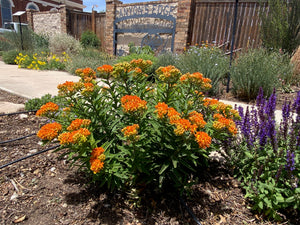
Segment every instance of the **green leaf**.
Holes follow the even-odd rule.
[[[276,200],[281,203],[285,202],[284,201],[284,200],[283,196],[279,193],[277,193],[276,196]]]
[[[254,158],[253,157],[253,156],[250,152],[246,151],[244,152],[246,156],[250,159]]]
[[[174,169],[175,168],[177,168],[178,160],[176,159],[173,158],[175,157],[172,157],[172,161]]]
[[[285,199],[285,202],[290,203],[294,202],[295,200],[294,196],[292,196],[290,197]]]
[[[258,204],[258,206],[262,211],[263,207],[263,202],[261,200]]]
[[[163,164],[163,165],[160,170],[159,173],[160,176],[169,166],[169,164]]]

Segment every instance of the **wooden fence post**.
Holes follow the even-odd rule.
[[[92,9],[91,22],[92,31],[96,34],[96,18],[97,12],[93,10]]]

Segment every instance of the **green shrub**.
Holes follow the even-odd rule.
[[[94,48],[98,49],[101,45],[101,41],[100,40],[94,32],[90,31],[86,31],[82,33],[80,41],[81,45],[86,48]]]
[[[30,29],[23,29],[22,32],[22,42],[21,39],[21,35],[20,33],[10,32],[5,32],[3,35],[6,40],[8,40],[8,43],[13,46],[17,49],[21,51],[21,50],[29,50],[33,49],[33,44],[32,37],[33,31]],[[23,49],[22,48],[23,46]]]
[[[14,46],[13,45],[7,38],[5,38],[3,34],[0,34],[0,51],[7,51],[12,50],[17,48]]]
[[[57,54],[61,54],[64,52],[65,52],[70,55],[73,54],[78,54],[82,48],[81,47],[80,42],[73,37],[67,34],[63,33],[59,34],[56,34],[52,36],[50,36],[49,43],[49,48],[52,53]]]
[[[181,55],[178,58],[176,65],[183,73],[201,72],[204,76],[212,80],[212,84],[213,88],[210,91],[210,93],[215,95],[219,93],[219,86],[220,82],[228,72],[229,64],[229,58],[219,49],[214,46],[203,45],[201,46],[193,46],[191,47]]]
[[[47,94],[39,98],[35,98],[28,100],[25,104],[25,110],[29,111],[30,110],[37,110],[43,105],[49,102],[52,102],[61,105],[63,105],[63,99],[58,96],[52,96],[51,94]]]
[[[88,67],[93,68],[91,69],[96,70],[99,65],[109,64],[113,64],[114,60],[114,58],[105,53],[99,51],[94,49],[82,49],[78,54],[74,54],[69,57],[73,60],[68,61],[66,65],[66,71],[67,71],[72,74],[75,74],[75,70],[79,68],[83,68]]]
[[[261,86],[266,96],[270,96],[274,88],[278,88],[289,84],[292,74],[292,68],[290,64],[289,59],[286,55],[283,55],[278,52],[269,52],[264,49],[250,49],[249,51],[241,53],[233,64],[231,70],[232,90],[234,95],[239,98],[247,100],[251,100],[255,99],[259,92]]]
[[[159,54],[157,57],[157,59],[154,65],[155,68],[158,68],[162,66],[163,67],[170,65],[175,65],[173,66],[177,65],[178,57],[179,59],[178,55],[175,54],[171,52],[164,52],[166,53]]]
[[[3,60],[6,64],[11,64],[15,65],[16,64],[15,60],[19,53],[19,51],[17,50],[9,50],[11,51],[3,52],[2,58]]]
[[[60,110],[58,105],[51,104],[43,105],[36,115],[45,116],[56,121],[42,127],[38,135],[45,143],[59,141],[62,149],[66,150],[74,165],[78,165],[93,177],[93,181],[98,181],[109,189],[130,189],[140,187],[154,188],[158,190],[164,187],[169,187],[182,193],[189,184],[191,174],[206,165],[209,153],[213,150],[219,151],[219,143],[236,134],[237,130],[232,118],[238,113],[230,107],[216,100],[206,99],[200,92],[211,88],[210,81],[201,77],[199,73],[182,75],[179,70],[172,66],[159,68],[156,72],[155,89],[144,73],[152,63],[141,59],[115,64],[114,66],[104,65],[98,68],[98,72],[105,78],[100,87],[95,80],[95,72],[89,68],[75,70],[82,79],[78,82],[66,82],[58,86],[60,96],[66,100],[69,107]]]
[[[23,49],[23,50],[28,51],[44,50],[48,49],[49,45],[49,37],[46,35],[38,34],[34,33],[31,29],[25,29],[22,31]],[[0,50],[5,50],[5,51],[13,49],[18,49],[20,52],[22,49],[21,38],[20,33],[10,32],[5,32],[4,34],[0,36]]]
[[[133,53],[128,55],[120,57],[117,60],[117,62],[130,62],[134,59],[139,59],[148,60],[152,61],[153,65],[146,70],[145,72],[150,75],[154,73],[156,69],[154,66],[157,62],[158,61],[155,55],[153,54],[141,54]]]
[[[38,34],[33,32],[32,34],[33,48],[35,51],[40,50],[45,50],[49,49],[49,36],[45,34]]]
[[[134,46],[136,45],[132,42],[131,41],[128,45],[129,49],[129,54],[154,54],[154,52],[151,48],[151,47],[146,45],[146,46],[141,47],[139,46]]]
[[[300,43],[300,1],[298,0],[282,1],[284,0],[268,0],[267,2],[269,9],[264,11],[260,13],[260,16],[262,23],[261,35],[263,43],[263,46],[268,49],[277,50],[281,49],[291,55]],[[266,4],[264,0],[262,4]]]

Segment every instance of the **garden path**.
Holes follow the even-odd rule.
[[[10,65],[6,64],[2,61],[0,61],[0,89],[29,99],[34,98],[41,97],[46,94],[57,95],[57,85],[65,82],[66,81],[72,81],[77,82],[79,79],[79,77],[70,74],[66,72],[58,71],[41,71],[18,68],[18,65]],[[0,113],[8,113],[19,110],[21,106],[19,104],[13,105],[15,104],[8,103],[0,97]],[[221,100],[225,103],[233,106],[236,104],[245,108],[251,105],[229,101]],[[276,110],[275,114],[277,123],[281,121],[281,110]]]

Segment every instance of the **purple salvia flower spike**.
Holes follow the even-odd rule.
[[[259,135],[259,143],[261,147],[264,147],[267,142],[267,129],[266,125],[262,120],[260,124]]]
[[[291,110],[291,103],[286,101],[288,100],[286,98],[283,106],[282,109],[282,120],[280,126],[281,135],[284,141],[285,139],[286,141],[287,137],[289,124],[290,120]]]
[[[265,99],[264,98],[263,91],[262,87],[260,87],[258,97],[257,95],[256,105],[257,107],[261,107],[260,106],[265,104]]]
[[[290,151],[289,149],[287,152],[286,159],[286,163],[285,168],[288,172],[292,173],[290,172],[294,172],[292,171],[295,170],[295,156],[294,152]]]
[[[253,141],[255,141],[259,131],[259,125],[258,116],[258,112],[254,106],[252,106],[251,115],[251,125],[252,135]]]
[[[265,107],[265,112],[268,117],[275,118],[276,101],[276,95],[275,88],[269,99]]]
[[[260,87],[259,94],[257,97],[256,105],[258,109],[258,114],[260,122],[265,121],[264,110],[266,102],[266,101],[263,94],[263,89],[261,88]]]

